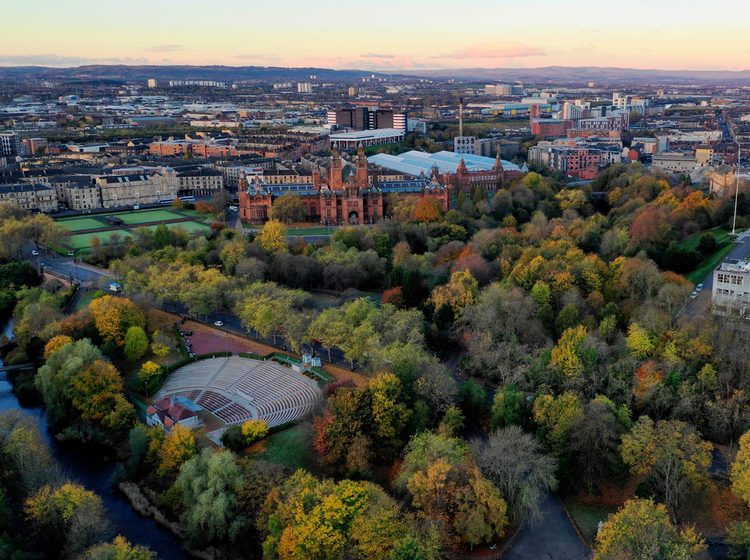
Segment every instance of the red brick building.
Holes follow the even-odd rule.
[[[397,181],[378,181],[369,174],[366,155],[360,146],[354,172],[344,179],[344,164],[337,150],[333,150],[333,154],[324,179],[320,169],[314,170],[312,184],[270,184],[264,182],[262,176],[257,176],[252,184],[241,179],[239,187],[240,218],[253,224],[262,224],[272,217],[272,202],[281,195],[290,194],[299,196],[305,206],[305,220],[328,224],[349,224],[356,225],[376,222],[389,214],[388,195],[428,197],[438,200],[444,211],[448,211],[450,201],[448,188],[439,182],[435,176],[429,179],[423,177]]]
[[[519,170],[504,170],[501,161],[500,154],[498,153],[493,169],[488,171],[484,170],[473,171],[469,171],[462,157],[455,174],[444,174],[442,181],[452,189],[467,191],[472,191],[476,185],[491,193],[494,193],[507,182],[523,175],[523,172]]]

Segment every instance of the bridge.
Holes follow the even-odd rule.
[[[30,369],[34,368],[34,363],[22,363],[24,364],[4,365],[0,365],[0,373],[3,373],[16,370]]]

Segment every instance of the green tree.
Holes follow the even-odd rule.
[[[149,341],[145,331],[140,326],[133,326],[128,328],[125,335],[123,351],[125,356],[129,361],[134,362],[140,359],[145,354],[149,347]]]
[[[275,220],[288,223],[297,222],[301,222],[305,217],[305,207],[300,197],[294,194],[284,194],[274,200],[272,207],[272,215]]]
[[[242,483],[242,475],[233,455],[230,451],[215,451],[207,447],[199,454],[186,461],[180,468],[180,472],[175,484],[182,497],[182,503],[187,507],[181,519],[192,542],[200,546],[207,546],[235,533],[241,520],[237,519],[234,513],[236,500],[235,492]]]

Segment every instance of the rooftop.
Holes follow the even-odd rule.
[[[454,152],[442,151],[432,154],[413,150],[396,156],[385,154],[377,154],[368,158],[369,163],[402,173],[415,176],[422,174],[428,176],[432,173],[432,169],[437,166],[440,173],[455,173],[462,158],[469,171],[491,171],[496,163],[496,159],[470,154],[458,154]],[[506,160],[502,160],[503,169],[507,171],[521,171],[518,166]]]

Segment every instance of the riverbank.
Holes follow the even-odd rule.
[[[133,544],[147,546],[156,553],[159,560],[185,560],[189,555],[182,549],[180,541],[170,532],[158,525],[153,519],[139,515],[122,493],[115,483],[116,464],[112,461],[103,461],[100,456],[80,452],[80,447],[60,443],[48,432],[45,411],[41,406],[24,406],[20,401],[7,377],[3,375],[0,379],[0,412],[17,410],[33,418],[38,425],[41,434],[52,455],[69,478],[100,496],[116,533],[122,535]],[[13,330],[12,320],[2,325],[1,333],[11,339]]]

